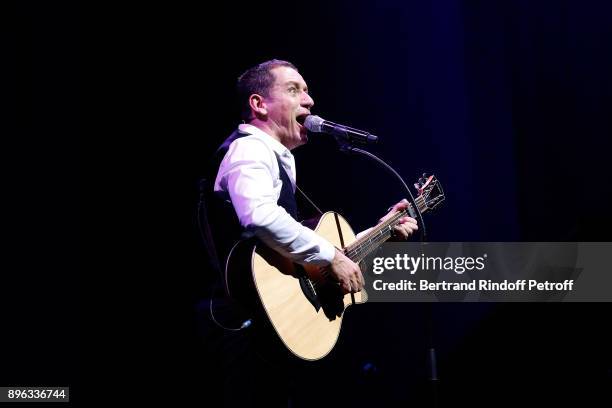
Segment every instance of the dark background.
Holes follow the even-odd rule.
[[[99,32],[103,47],[85,47],[94,54],[95,75],[96,95],[96,118],[87,123],[85,136],[101,129],[112,143],[97,171],[113,176],[118,188],[96,188],[97,199],[84,201],[87,226],[106,219],[106,211],[93,212],[88,205],[99,200],[123,214],[94,260],[86,262],[86,277],[126,293],[121,330],[113,320],[101,329],[90,315],[83,321],[96,327],[95,335],[113,339],[95,348],[110,356],[113,345],[121,356],[110,371],[113,375],[184,383],[205,404],[215,392],[206,363],[198,360],[199,341],[195,334],[195,302],[206,294],[205,260],[195,224],[198,182],[213,151],[239,122],[233,93],[236,77],[250,66],[271,58],[287,59],[298,66],[315,100],[314,114],[374,132],[382,141],[371,150],[389,162],[411,184],[423,171],[436,174],[446,190],[446,203],[426,220],[430,241],[607,241],[612,224],[609,208],[612,186],[609,167],[612,101],[612,7],[606,1],[336,1],[149,5],[112,9]],[[316,372],[318,383],[337,385],[336,402],[385,406],[430,403],[426,355],[432,341],[438,353],[440,406],[497,404],[504,402],[554,404],[608,398],[612,365],[609,304],[597,304],[369,304],[349,310],[338,345]],[[4,108],[9,128],[5,156],[17,152],[28,160],[11,161],[4,172],[17,200],[5,216],[16,222],[12,242],[24,244],[6,251],[15,259],[6,280],[29,288],[25,297],[9,295],[9,283],[2,316],[14,330],[5,331],[6,350],[40,350],[34,357],[11,352],[1,365],[3,384],[78,383],[78,298],[84,291],[76,274],[77,221],[77,179],[76,145],[80,130],[80,10],[75,4],[19,3],[3,11],[3,73],[9,93]],[[296,151],[299,184],[324,209],[342,212],[358,230],[372,225],[403,194],[398,183],[371,162],[338,153],[332,140],[313,136],[310,143]],[[133,254],[131,262],[115,262],[100,275],[91,272],[117,241],[127,241],[121,252]],[[52,351],[68,356],[65,363],[57,364],[36,358]],[[70,316],[64,331],[55,328],[53,316]],[[31,327],[29,320],[45,315],[40,326]],[[323,388],[312,392],[312,401],[321,401]],[[113,308],[107,291],[101,307]],[[376,372],[363,372],[366,362],[376,366]],[[133,171],[117,172],[118,161]],[[88,178],[83,185],[100,187]],[[94,142],[94,155],[102,143]]]
[[[223,7],[207,15],[207,21],[223,22],[221,26],[191,23],[179,14],[180,27],[173,60],[181,67],[177,86],[193,91],[182,117],[190,125],[174,136],[190,148],[191,156],[183,162],[194,187],[209,154],[237,124],[237,111],[232,101],[234,79],[250,65],[272,58],[288,59],[298,66],[315,100],[314,114],[378,134],[382,141],[371,150],[393,165],[410,184],[424,171],[436,174],[444,186],[447,198],[443,208],[426,218],[430,241],[609,241],[612,179],[608,164],[612,132],[612,24],[612,5],[594,1],[449,1],[413,1],[273,3]],[[430,400],[426,359],[430,332],[438,353],[441,406],[486,405],[504,402],[566,405],[604,398],[612,380],[611,338],[608,332],[610,309],[608,304],[442,304],[436,305],[371,304],[348,311],[339,343],[320,374],[324,383],[341,382],[337,390],[361,392],[338,398],[358,405],[426,405]],[[295,151],[299,183],[324,210],[337,209],[359,230],[373,224],[389,205],[404,197],[399,184],[369,160],[339,154],[332,140],[314,136],[309,144]],[[369,361],[379,369],[374,375],[361,369]]]
[[[80,105],[80,40],[79,9],[76,3],[10,2],[0,4],[0,112],[2,208],[1,219],[2,248],[0,257],[0,386],[70,386],[71,405],[77,406],[82,397],[80,370],[81,328],[80,288],[79,259],[79,182],[78,147],[81,124]]]
[[[586,1],[403,1],[277,2],[211,10],[206,21],[222,22],[221,26],[191,22],[178,12],[173,59],[180,67],[176,86],[190,90],[183,118],[189,125],[175,136],[192,153],[183,161],[193,189],[209,154],[237,124],[237,111],[232,102],[234,78],[251,65],[274,57],[294,62],[308,83],[315,102],[313,112],[334,121],[371,131],[382,138],[371,150],[388,161],[410,184],[424,171],[436,174],[444,186],[447,198],[443,208],[425,219],[431,241],[607,241],[612,224],[609,208],[612,180],[608,164],[612,132],[612,24],[612,6],[605,2]],[[364,405],[396,406],[431,402],[426,359],[430,332],[439,357],[440,405],[516,403],[564,404],[609,397],[605,391],[612,381],[611,339],[607,329],[610,309],[608,304],[446,304],[432,305],[371,304],[348,311],[339,344],[319,373],[324,384],[339,382],[338,391],[361,390],[332,400]],[[333,141],[314,135],[308,145],[295,151],[299,183],[323,209],[340,211],[359,230],[372,225],[390,204],[404,197],[399,184],[369,160],[339,154]],[[362,371],[367,362],[377,366],[376,374]]]

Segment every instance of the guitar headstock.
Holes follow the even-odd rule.
[[[434,175],[428,175],[425,172],[414,185],[418,192],[418,196],[417,201],[421,201],[423,206],[421,211],[428,210],[432,210],[439,206],[444,200],[445,196],[440,183]]]

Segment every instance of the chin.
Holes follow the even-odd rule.
[[[296,143],[296,147],[302,146],[308,142],[308,137],[306,136],[302,136],[298,142]]]
[[[300,132],[300,140],[304,143],[306,143],[308,140],[308,132],[304,127]]]

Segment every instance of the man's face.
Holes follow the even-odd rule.
[[[271,72],[275,78],[274,84],[269,91],[269,96],[265,98],[267,110],[268,122],[272,130],[279,139],[280,142],[290,150],[307,142],[307,129],[302,126],[305,117],[310,114],[310,110],[314,103],[313,99],[308,94],[308,88],[303,78],[299,73],[290,67],[281,66],[272,69]]]

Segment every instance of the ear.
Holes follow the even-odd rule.
[[[264,97],[258,94],[252,94],[249,98],[249,103],[251,110],[256,117],[267,116],[267,106]]]

